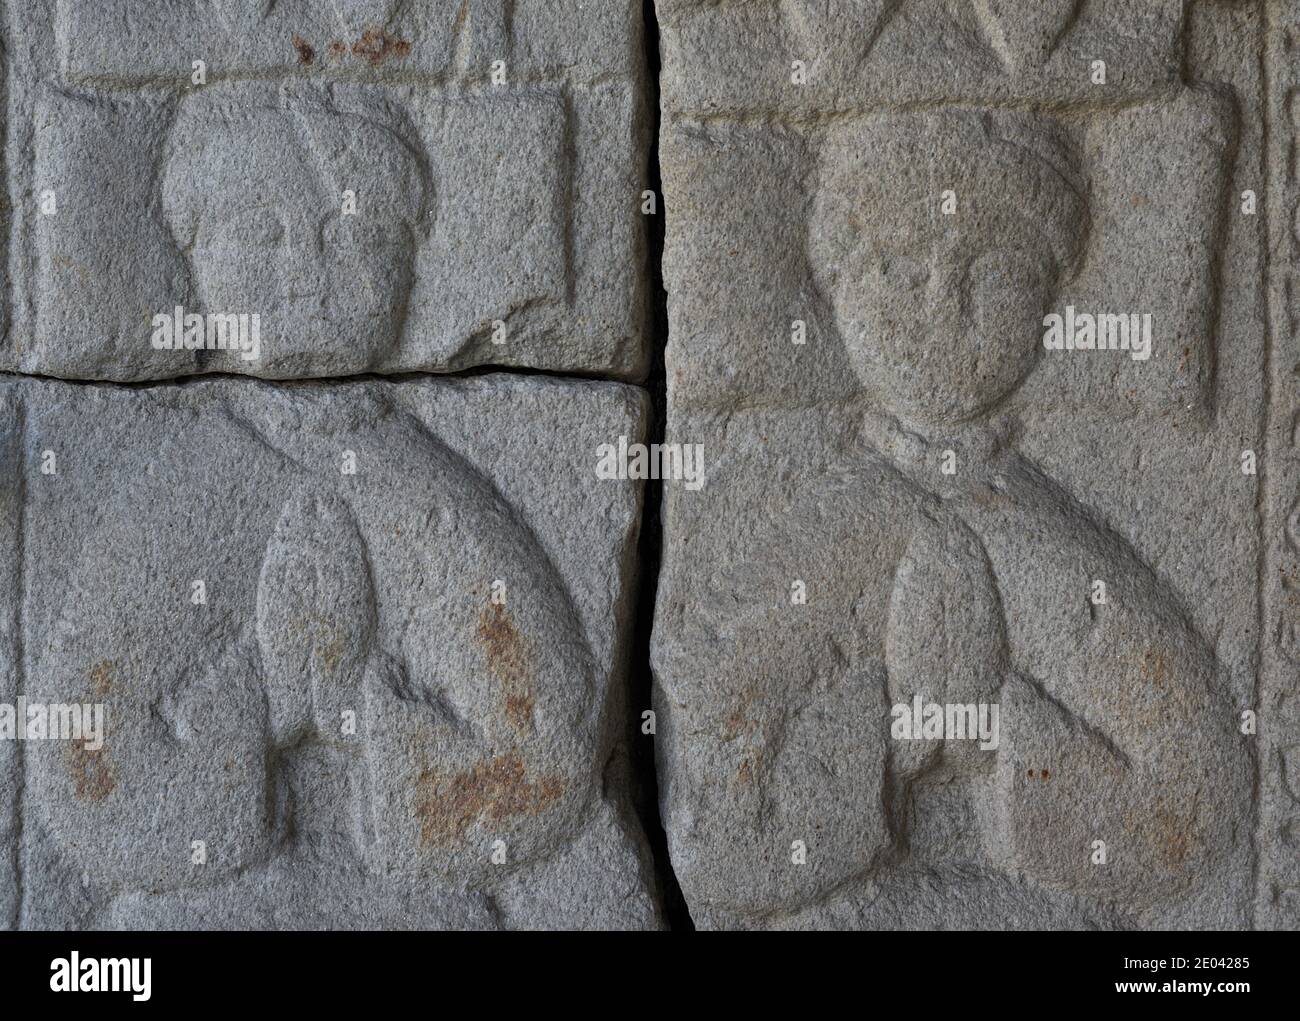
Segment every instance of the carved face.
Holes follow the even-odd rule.
[[[165,196],[179,243],[187,242],[197,291],[207,313],[260,313],[263,356],[272,363],[308,351],[330,356],[338,371],[357,371],[369,367],[400,338],[412,282],[418,223],[424,200],[421,167],[393,133],[360,117],[299,116],[279,111],[264,113],[235,131],[233,125],[200,138],[197,152],[204,154],[205,174],[182,174],[174,165],[169,171]],[[194,167],[188,155],[180,163]]]
[[[889,118],[832,142],[811,244],[856,374],[896,412],[922,423],[955,423],[980,416],[1014,391],[1031,371],[1041,350],[1042,320],[1075,253],[1084,219],[1081,200],[1051,165],[1021,142],[996,137],[992,120],[964,113]]]

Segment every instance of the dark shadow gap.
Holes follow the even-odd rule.
[[[626,380],[598,373],[544,369],[519,366],[488,364],[444,372],[427,371],[369,372],[343,376],[272,378],[220,371],[190,373],[157,379],[125,380],[65,378],[35,371],[0,370],[0,378],[31,379],[71,386],[115,388],[124,390],[174,388],[197,385],[206,381],[234,380],[244,384],[258,384],[280,388],[336,387],[342,385],[375,382],[391,384],[425,381],[454,381],[490,376],[529,376],[570,382],[631,384]]]
[[[654,738],[641,733],[641,713],[652,706],[653,678],[650,663],[650,646],[663,544],[661,513],[662,482],[653,479],[647,483],[638,552],[639,588],[632,650],[629,737],[638,811],[654,858],[656,874],[669,926],[674,930],[693,931],[695,927],[670,861],[667,839],[658,808],[659,794],[655,764]],[[647,218],[651,356],[650,369],[645,385],[653,407],[648,443],[663,443],[665,434],[666,406],[665,348],[668,336],[667,296],[662,273],[665,233],[665,215],[659,159],[660,103],[659,79],[661,70],[658,21],[653,0],[644,0],[646,98],[652,133],[648,171],[648,188],[656,194],[656,215]]]

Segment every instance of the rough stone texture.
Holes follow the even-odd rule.
[[[661,155],[668,226],[664,270],[669,303],[667,440],[705,445],[710,476],[702,491],[665,486],[665,539],[653,641],[661,808],[673,865],[697,925],[708,927],[1296,927],[1300,922],[1296,732],[1297,383],[1291,262],[1296,252],[1293,84],[1300,4],[1164,0],[751,0],[660,0],[664,61]],[[1069,306],[1085,312],[1153,315],[1151,359],[1120,352],[1044,351],[1044,317]],[[892,736],[893,706],[924,703],[998,705],[1001,743],[987,752],[963,740],[903,741]],[[1242,733],[1242,711],[1258,712],[1259,734]]]
[[[6,5],[9,195],[15,214],[9,245],[11,319],[0,368],[68,378],[137,381],[221,371],[273,378],[332,377],[369,372],[457,370],[478,365],[517,366],[636,380],[645,372],[646,278],[641,204],[648,158],[639,0],[471,0],[417,4],[403,0],[101,0],[16,0]],[[154,350],[150,317],[178,306],[190,311],[260,315],[262,356],[254,361],[224,351]],[[354,193],[358,215],[341,215],[347,191]],[[38,211],[47,191],[58,203],[53,216]],[[205,83],[194,85],[194,61],[204,62]]]
[[[4,698],[105,704],[109,737],[100,752],[64,741],[4,742],[6,836],[17,845],[0,876],[7,921],[27,928],[176,927],[652,927],[660,924],[648,855],[626,799],[625,676],[641,493],[637,482],[593,482],[595,446],[619,435],[644,436],[645,397],[626,385],[488,376],[466,381],[271,385],[235,379],[136,389],[11,379],[0,384],[6,480],[0,550]],[[192,864],[194,840],[206,843],[206,864]],[[505,864],[491,860],[496,841],[504,842]],[[202,580],[206,602],[194,603],[194,581]]]
[[[644,206],[653,156],[642,7],[637,0],[17,0],[4,5],[0,327],[0,708],[24,699],[105,704],[107,745],[0,740],[0,928],[656,928],[678,920],[673,876],[701,928],[1300,928],[1300,0],[658,0],[667,337],[649,335],[657,304]],[[703,487],[663,478],[659,577],[638,561],[643,483],[597,478],[601,446],[621,439],[703,446]],[[175,310],[261,317],[261,352],[157,349],[153,316]],[[1047,315],[1151,316],[1151,355],[1045,349]],[[955,735],[905,740],[895,725],[913,703],[997,708],[995,748]],[[634,811],[650,787],[650,746],[668,848],[656,861]],[[664,354],[668,420],[652,438],[649,389]],[[639,691],[654,670],[653,718]]]

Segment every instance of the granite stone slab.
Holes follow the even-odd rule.
[[[641,207],[648,166],[641,4],[632,0],[429,3],[326,0],[103,0],[18,0],[6,6],[10,315],[0,368],[65,378],[140,381],[222,371],[278,379],[419,371],[445,372],[485,365],[532,368],[636,380],[646,368],[645,227]],[[258,315],[261,343],[232,349],[219,335],[159,336],[155,315]]]
[[[1297,929],[1300,916],[1300,0],[13,0],[1,14],[0,289],[0,929]]]
[[[703,444],[710,480],[697,492],[665,482],[664,551],[653,639],[661,810],[675,872],[697,926],[724,928],[1248,928],[1298,925],[1294,743],[1296,728],[1296,382],[1290,273],[1296,251],[1293,71],[1300,5],[1288,3],[942,0],[661,0],[669,442]]]
[[[595,481],[596,447],[614,438],[644,434],[645,398],[627,385],[486,376],[466,381],[282,385],[230,380],[130,389],[11,379],[0,383],[4,436],[2,651],[6,702],[103,706],[101,741],[5,740],[2,899],[7,923],[26,928],[646,928],[661,924],[648,853],[628,799],[625,687],[641,494],[638,482]]]

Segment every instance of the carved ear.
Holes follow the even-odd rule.
[[[1072,23],[1081,5],[1081,0],[1033,0],[1029,4],[1018,0],[975,0],[975,9],[989,42],[1008,70],[1017,71],[1043,66],[1054,52],[1061,38]]]
[[[323,738],[338,736],[343,710],[361,711],[361,679],[376,631],[376,606],[365,547],[348,506],[338,496],[303,491],[287,501],[268,546],[257,593],[257,637],[266,673],[272,733],[279,739],[290,740],[313,723]]]

